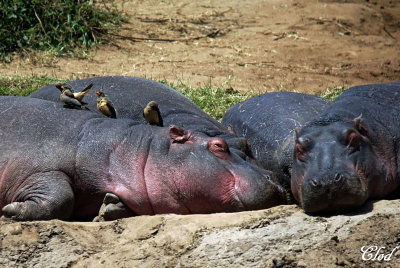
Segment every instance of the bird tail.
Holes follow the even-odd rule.
[[[93,83],[91,83],[85,87],[81,92],[85,92],[85,94],[87,94],[93,86]]]
[[[91,83],[85,87],[81,92],[75,93],[75,98],[81,101],[85,95],[89,92],[93,85],[93,83]]]

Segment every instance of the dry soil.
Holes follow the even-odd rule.
[[[167,80],[174,83],[181,82],[194,87],[207,85],[229,87],[242,91],[252,90],[261,91],[271,91],[282,90],[304,92],[320,92],[335,86],[352,86],[361,84],[400,80],[400,0],[255,0],[199,1],[149,0],[147,1],[117,1],[120,8],[130,16],[129,24],[123,25],[118,33],[119,39],[111,44],[89,52],[86,58],[55,58],[45,53],[31,54],[19,57],[11,64],[4,64],[0,66],[3,75],[40,75],[47,74],[62,78],[80,78],[102,75],[128,75]]]

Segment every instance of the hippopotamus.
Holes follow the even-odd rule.
[[[228,109],[222,120],[223,125],[230,128],[240,136],[244,137],[250,142],[252,151],[256,159],[263,168],[273,171],[277,177],[279,183],[290,192],[290,180],[291,176],[290,172],[293,162],[293,153],[295,141],[295,129],[300,128],[313,119],[330,105],[330,101],[313,95],[291,92],[274,92],[272,93],[266,93],[249,99],[233,106]]]
[[[322,113],[297,132],[294,153],[294,163],[292,169],[291,188],[295,198],[307,213],[320,213],[349,210],[361,205],[369,198],[375,199],[384,197],[396,190],[399,184],[400,120],[400,82],[357,86],[348,89],[342,93],[326,111]]]
[[[229,146],[232,153],[236,153],[243,158],[250,162],[254,162],[254,158],[247,142],[243,137],[238,137],[226,129],[216,120],[207,114],[200,108],[182,94],[167,85],[147,79],[138,77],[122,76],[106,76],[102,77],[95,77],[68,82],[74,90],[78,91],[93,83],[93,91],[102,91],[108,96],[117,111],[118,118],[129,118],[141,123],[145,124],[146,120],[143,116],[143,110],[150,101],[154,101],[158,103],[164,126],[175,125],[185,129],[190,129],[194,131],[203,133],[211,137],[218,137],[224,139]],[[60,97],[60,91],[53,85],[48,85],[32,93],[29,97],[39,98],[54,101],[58,101]],[[91,110],[97,112],[97,95],[93,93],[85,96],[84,101],[88,103],[87,107]]]
[[[15,220],[82,219],[89,219],[97,215],[103,199],[107,193],[117,196],[125,206],[136,215],[150,215],[162,213],[176,213],[181,214],[198,213],[229,212],[267,208],[285,202],[285,192],[271,181],[272,173],[258,168],[234,154],[230,154],[230,148],[224,140],[174,126],[162,127],[140,124],[130,119],[114,119],[82,109],[67,109],[54,102],[28,97],[2,97],[0,100],[0,199],[1,215]]]

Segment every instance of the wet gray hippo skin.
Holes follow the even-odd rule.
[[[86,110],[64,108],[57,103],[33,98],[19,97],[0,97],[0,199],[1,215],[17,220],[74,219],[92,218],[97,214],[106,193],[115,194],[135,214],[177,213],[181,214],[196,213],[226,212],[267,208],[284,202],[284,193],[274,184],[270,182],[270,172],[256,168],[236,155],[230,153],[228,145],[223,139],[210,137],[190,131],[184,131],[176,127],[157,127],[139,124],[129,119],[111,119]]]
[[[175,125],[185,129],[189,129],[206,134],[211,137],[219,137],[225,139],[231,150],[244,158],[248,158],[249,161],[253,161],[253,156],[245,139],[239,138],[231,133],[218,122],[207,114],[191,101],[182,94],[171,88],[163,84],[147,79],[137,77],[119,76],[106,76],[104,77],[97,77],[73,81],[68,82],[75,91],[79,91],[92,82],[94,85],[92,89],[93,94],[89,94],[85,96],[84,101],[88,103],[88,107],[94,112],[98,112],[96,105],[97,95],[93,92],[98,91],[103,91],[112,101],[117,111],[118,118],[129,118],[144,124],[147,123],[143,117],[143,110],[149,101],[157,101],[164,122],[164,126]],[[54,101],[58,101],[60,96],[59,90],[54,85],[50,85],[36,91],[29,96]]]
[[[292,171],[292,192],[306,212],[341,211],[362,205],[369,198],[381,198],[396,190],[399,184],[400,120],[400,82],[393,83],[357,86],[347,90],[323,113],[302,129],[297,136],[294,154],[295,159]]]
[[[330,105],[330,101],[312,95],[290,92],[273,92],[254,97],[229,108],[222,120],[222,124],[226,127],[230,126],[238,135],[246,138],[250,143],[255,157],[262,167],[274,172],[280,184],[290,191],[290,170],[293,163],[293,152],[295,141],[295,130],[305,125],[326,109]]]

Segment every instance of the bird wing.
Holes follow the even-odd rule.
[[[117,114],[116,115],[116,111],[113,105],[110,101],[107,101],[106,103],[107,107],[111,114],[112,119],[113,118],[116,118]]]
[[[74,93],[68,89],[67,90],[63,90],[62,94],[71,98],[75,98]]]
[[[157,125],[162,127],[163,125],[163,120],[160,112],[158,108],[156,108],[157,115],[158,119],[158,124]]]
[[[61,94],[60,99],[63,102],[68,105],[72,106],[76,106],[81,107],[82,105],[82,103],[76,99],[65,94]]]
[[[84,88],[81,92],[74,93],[74,97],[80,101],[82,100],[85,95],[89,92],[93,85],[93,83],[90,83],[89,85]]]

